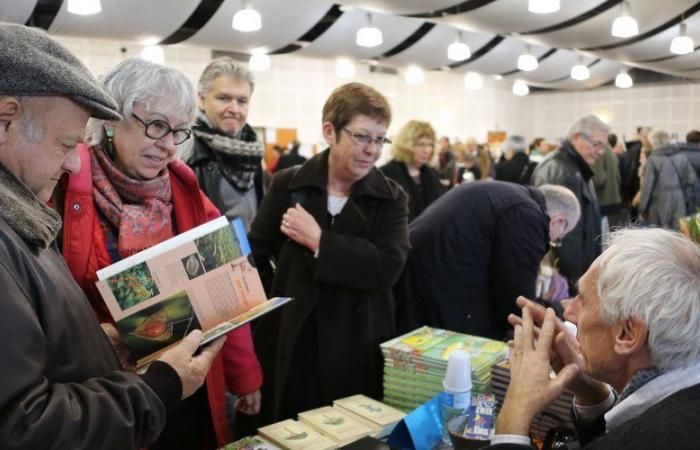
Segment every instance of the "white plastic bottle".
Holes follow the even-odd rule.
[[[467,422],[471,400],[471,390],[472,386],[471,373],[471,365],[470,356],[468,352],[461,350],[454,350],[449,356],[446,373],[445,377],[443,381],[444,392],[441,415],[443,428],[442,439],[445,444],[450,444],[449,431],[460,434],[462,434]]]

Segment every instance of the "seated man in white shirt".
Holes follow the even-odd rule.
[[[579,325],[577,337],[567,330],[554,314],[522,298],[517,301],[523,312],[522,319],[512,316],[508,320],[516,326],[511,357],[511,382],[496,424],[496,433],[489,448],[503,450],[530,448],[528,434],[531,420],[568,387],[575,395],[573,411],[579,442],[584,449],[687,449],[700,447],[700,282],[700,248],[680,234],[660,229],[627,229],[611,235],[610,246],[593,264],[579,281],[579,293],[566,312],[567,319]],[[558,375],[550,380],[550,362]]]

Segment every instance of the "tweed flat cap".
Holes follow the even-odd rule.
[[[65,47],[49,37],[43,32],[21,25],[4,23],[0,23],[0,95],[27,96],[40,96],[65,95],[91,110],[91,116],[99,119],[112,120],[121,120],[115,101],[101,89],[86,67]]]

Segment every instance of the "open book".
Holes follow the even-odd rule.
[[[194,329],[202,329],[205,334],[203,344],[288,302],[292,298],[279,298],[267,299],[257,271],[252,262],[251,252],[242,222],[237,219],[230,223],[222,216],[97,271],[97,286],[113,318],[123,341],[130,348],[138,368],[154,360],[166,349],[177,342]]]

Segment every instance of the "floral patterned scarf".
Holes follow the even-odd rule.
[[[91,152],[91,162],[94,198],[99,212],[117,229],[119,254],[123,258],[168,239],[174,235],[171,215],[172,211],[172,194],[168,171],[151,180],[144,181],[130,178],[119,169],[102,148],[93,148]]]

